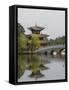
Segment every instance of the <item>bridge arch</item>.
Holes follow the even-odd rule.
[[[65,55],[65,48],[63,48],[59,50],[59,54],[61,55]]]
[[[46,51],[43,53],[46,55],[48,55],[48,52]]]
[[[49,53],[52,55],[57,55],[57,51],[55,50],[53,50]]]

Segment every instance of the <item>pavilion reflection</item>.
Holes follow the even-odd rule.
[[[31,63],[30,64],[28,68],[26,69],[31,70],[31,74],[29,76],[32,78],[40,78],[44,76],[45,75],[40,72],[43,70],[45,70],[50,69],[48,67],[44,66],[44,64],[41,58],[40,58],[36,55],[31,55],[30,58]],[[28,57],[28,59],[29,59],[29,58]]]
[[[25,70],[30,70],[31,71],[31,75],[30,73],[29,77],[34,78],[40,78],[44,76],[41,72],[42,70],[46,70],[50,68],[47,67],[43,65],[47,63],[45,62],[43,62],[42,58],[39,58],[38,55],[33,55],[35,54],[31,55],[32,54],[28,55],[19,55],[18,64],[18,78],[19,78],[24,74]]]

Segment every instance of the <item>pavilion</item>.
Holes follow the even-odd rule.
[[[31,30],[32,34],[37,34],[39,38],[41,46],[46,46],[47,44],[47,37],[49,37],[49,35],[45,34],[40,34],[40,32],[46,28],[39,26],[35,25],[35,26],[28,27],[29,30]],[[31,35],[28,35],[29,39],[31,39]]]

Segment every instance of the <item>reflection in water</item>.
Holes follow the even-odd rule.
[[[37,56],[33,55],[31,57],[31,63],[29,67],[28,66],[29,71],[30,69],[32,73],[31,73],[30,77],[33,78],[40,78],[44,76],[41,72],[42,69],[47,69],[42,63],[42,62]]]
[[[20,76],[23,75],[24,72],[26,68],[27,64],[27,60],[26,55],[18,55],[18,78],[22,77]]]
[[[18,55],[18,82],[32,81],[39,80],[37,81],[42,80],[51,80],[60,79],[64,79],[65,77],[65,61],[64,57],[56,57],[58,56],[55,57],[43,55],[36,55],[32,54],[34,55]]]

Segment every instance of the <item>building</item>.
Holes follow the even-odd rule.
[[[48,41],[47,37],[50,35],[44,34],[40,34],[40,32],[46,28],[39,26],[35,25],[35,26],[28,27],[29,30],[31,30],[32,34],[37,34],[39,38],[41,46],[46,46],[47,44],[47,39]],[[28,35],[28,38],[31,39],[31,35]]]

